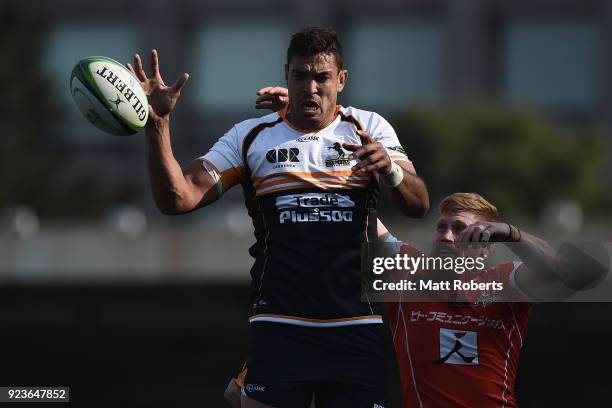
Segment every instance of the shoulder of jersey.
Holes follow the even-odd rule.
[[[238,123],[234,126],[239,136],[245,136],[253,129],[260,125],[269,123],[273,123],[279,120],[280,116],[277,112],[276,112],[257,118],[251,118]]]
[[[364,130],[371,131],[375,129],[380,123],[385,121],[383,117],[376,112],[360,109],[350,106],[346,107],[341,107],[340,112],[345,116],[351,116],[359,122],[361,126]]]

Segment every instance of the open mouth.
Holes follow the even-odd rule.
[[[302,111],[306,113],[315,113],[319,111],[320,107],[320,106],[316,101],[312,100],[307,100],[302,103],[301,106]]]

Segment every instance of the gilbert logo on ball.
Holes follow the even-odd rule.
[[[148,104],[146,95],[140,84],[130,71],[117,61],[106,57],[94,56],[79,61],[73,68],[70,81],[71,93],[76,105],[89,122],[105,132],[122,136],[135,134],[146,125],[148,117]]]

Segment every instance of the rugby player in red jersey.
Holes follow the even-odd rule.
[[[348,72],[343,68],[342,50],[334,30],[311,28],[293,35],[287,52],[286,77],[291,102],[286,110],[237,123],[209,151],[183,170],[174,157],[171,149],[169,117],[187,77],[184,73],[171,88],[165,85],[160,75],[157,52],[152,51],[152,77],[146,77],[139,55],[135,56],[134,71],[148,96],[150,113],[146,129],[150,180],[156,204],[164,214],[183,214],[211,204],[233,185],[242,184],[248,210],[254,225],[256,242],[249,250],[255,261],[251,271],[252,280],[251,349],[247,362],[242,407],[308,407],[314,395],[319,407],[385,407],[387,398],[382,304],[361,301],[361,245],[377,237],[377,201],[381,187],[389,190],[395,202],[405,215],[419,217],[426,213],[429,203],[426,187],[415,171],[390,124],[377,113],[337,105],[337,97],[347,84]]]
[[[384,303],[392,333],[401,377],[404,408],[424,407],[517,407],[517,402],[514,387],[521,349],[526,333],[530,305],[527,301],[535,289],[550,284],[559,284],[567,276],[566,263],[560,259],[546,242],[499,220],[498,209],[476,193],[454,193],[445,198],[440,205],[440,212],[433,238],[434,244],[431,256],[456,257],[472,243],[478,243],[477,248],[470,256],[486,256],[491,246],[481,247],[482,242],[513,242],[512,249],[524,262],[510,262],[484,268],[470,277],[476,282],[503,282],[506,297],[525,301],[499,302],[487,292],[467,293],[462,303],[440,294],[441,301],[411,302],[407,295],[405,301]],[[399,245],[399,253],[419,257],[422,253],[413,246],[396,241],[391,237],[381,238]],[[386,228],[379,226],[383,234]],[[420,270],[417,274],[426,275]]]

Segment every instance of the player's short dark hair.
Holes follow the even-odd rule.
[[[334,55],[339,70],[343,68],[342,47],[338,39],[337,33],[332,29],[326,28],[308,27],[292,35],[290,43],[287,52],[287,64],[289,64],[293,56],[307,57],[321,53]]]

